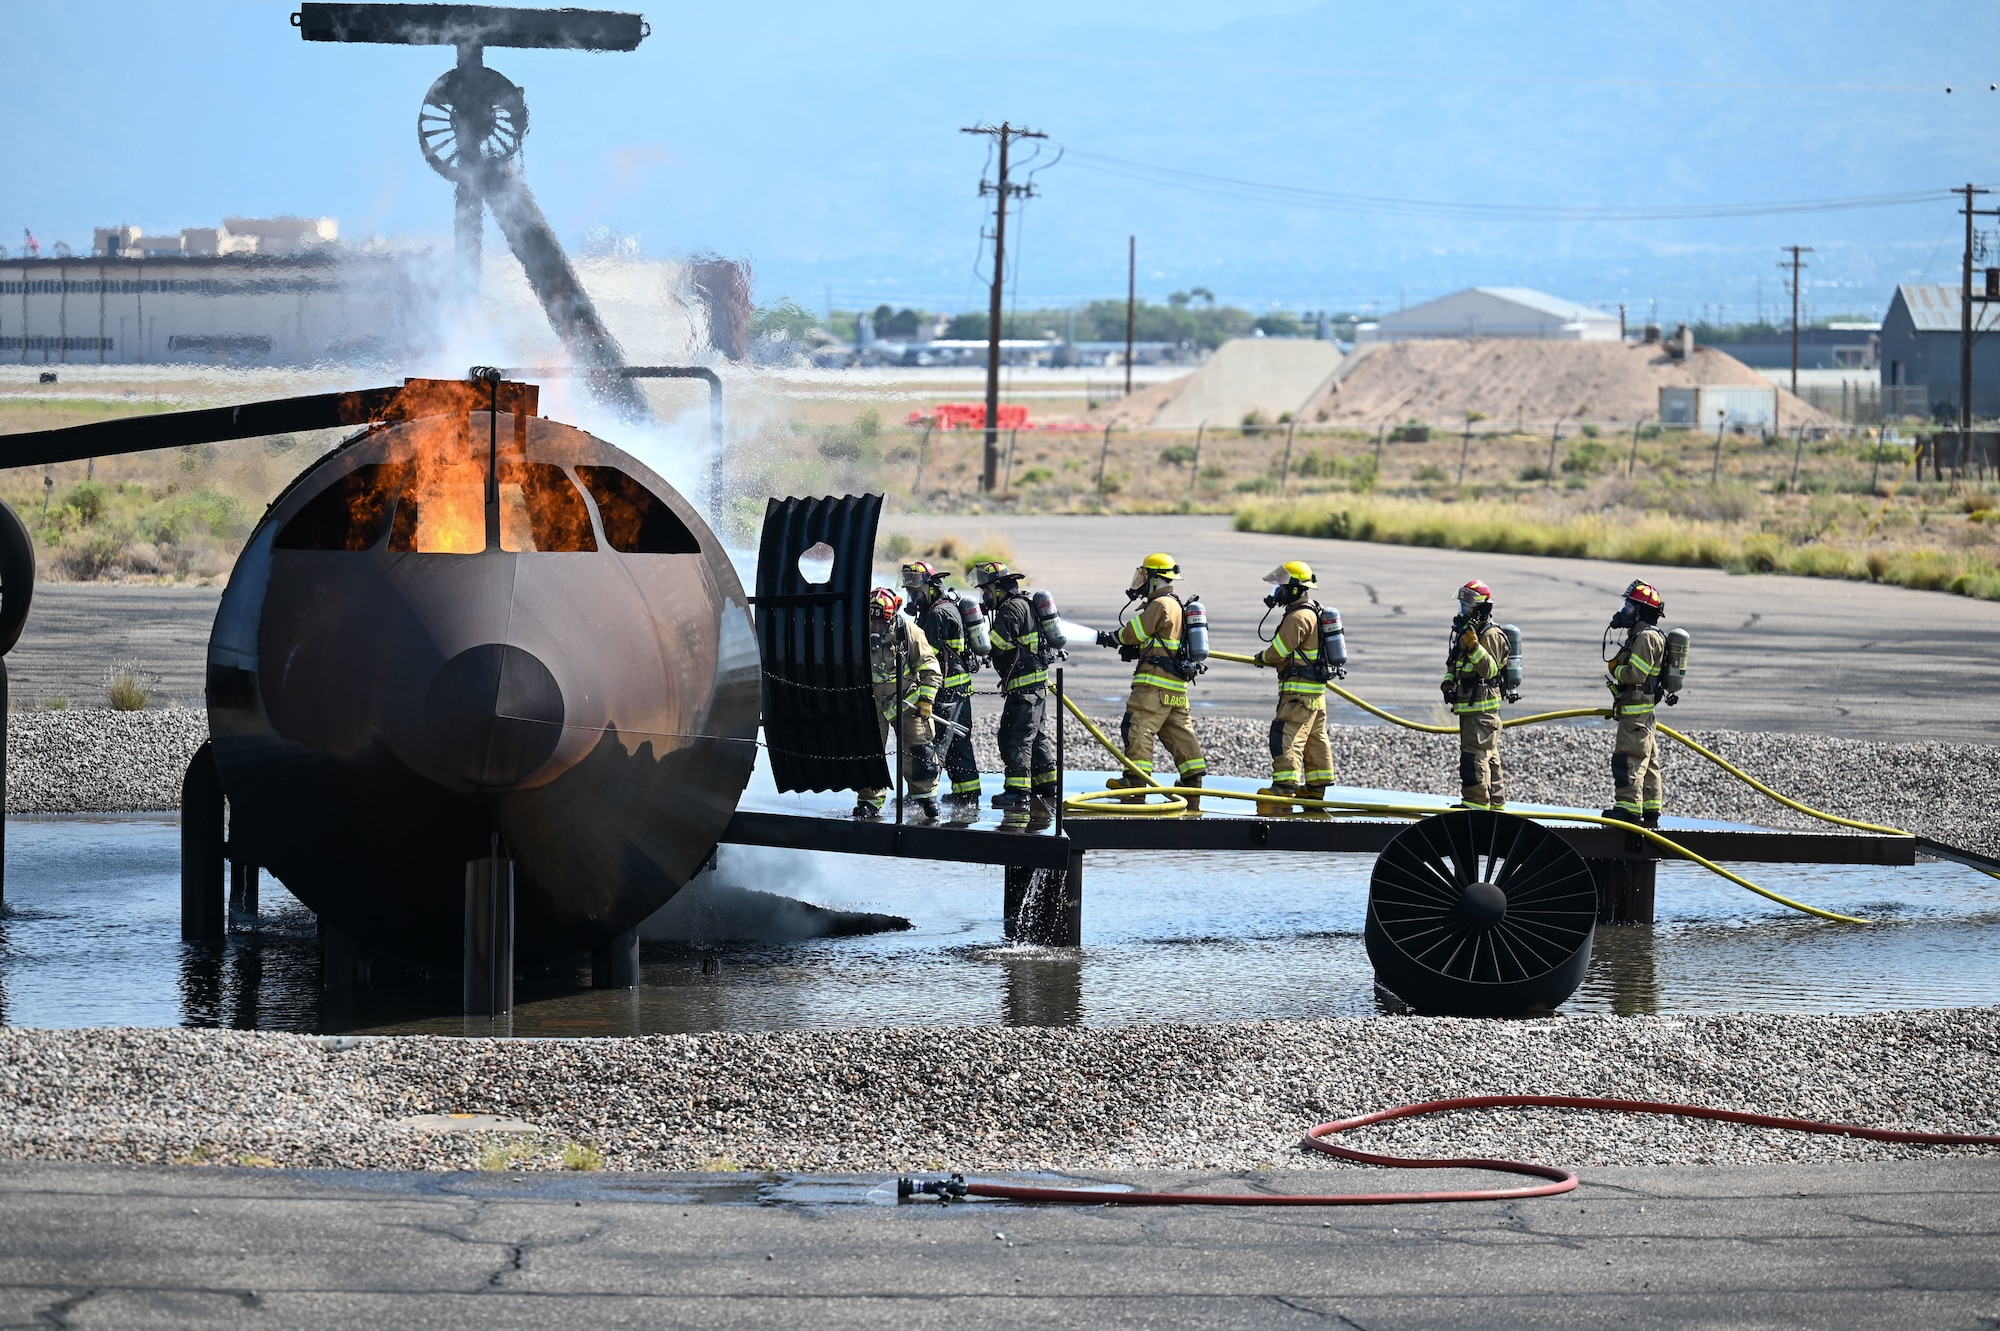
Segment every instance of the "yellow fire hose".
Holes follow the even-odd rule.
[[[1065,695],[1063,705],[1127,773],[1146,782],[1141,804],[1126,804],[1136,788],[1087,792],[1066,798],[1065,810],[1083,815],[1117,813],[1124,816],[1177,816],[1187,812],[1187,796],[1260,802],[1257,795],[1220,789],[1163,786],[1131,760]],[[1671,840],[1655,830],[1589,813],[1537,813],[1533,818],[1607,826],[1636,835],[1762,897],[1810,915],[1842,923],[1864,924],[1872,921],[1804,904],[1762,887]],[[1764,794],[1797,811],[1839,825],[1891,835],[1910,835],[1897,829],[1850,820],[1815,809],[1784,796],[1681,733],[1661,724],[1659,729]],[[1291,797],[1282,803],[1334,813],[1362,813],[1414,818],[1430,817],[1440,811],[1433,807]],[[1329,690],[1375,716],[1409,729],[1434,734],[1454,733],[1458,727],[1415,722],[1379,708],[1331,682]],[[1506,727],[1573,718],[1612,715],[1607,708],[1578,708],[1504,720]],[[1250,657],[1212,650],[1210,658],[1254,665]]]
[[[1888,835],[1907,836],[1911,834],[1901,829],[1852,820],[1817,809],[1790,798],[1762,782],[1681,732],[1659,721],[1657,730],[1692,750],[1759,792],[1802,814],[1841,826]],[[1378,718],[1409,729],[1436,734],[1457,733],[1457,725],[1431,725],[1397,716],[1373,705],[1335,683],[1328,682],[1327,689]],[[1502,728],[1507,728],[1582,717],[1611,717],[1609,708],[1576,708],[1502,720]],[[1211,651],[1210,657],[1245,664],[1254,664],[1253,658],[1232,653]]]

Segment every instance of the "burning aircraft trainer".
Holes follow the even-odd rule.
[[[203,784],[217,782],[229,808],[229,859],[267,867],[325,923],[361,947],[430,962],[457,959],[465,936],[467,863],[502,859],[513,876],[520,956],[548,959],[626,934],[679,890],[711,854],[752,771],[759,703],[758,655],[746,595],[720,543],[692,506],[638,460],[591,434],[538,416],[536,388],[481,370],[469,381],[410,380],[402,387],[116,421],[7,438],[0,465],[17,466],[355,423],[367,427],[313,464],[276,499],[250,537],[221,600],[207,656],[210,736],[189,775],[189,818],[198,824]]]

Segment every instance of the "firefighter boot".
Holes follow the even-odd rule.
[[[1621,807],[1615,806],[1601,810],[1602,818],[1620,821],[1637,826],[1643,826],[1643,820],[1642,815]]]
[[[1332,816],[1332,811],[1322,807],[1312,806],[1300,806],[1303,816],[1311,818],[1328,818]],[[1325,800],[1327,787],[1310,785],[1303,788],[1302,794],[1307,800]]]
[[[1660,826],[1661,813],[1656,810],[1647,810],[1642,816],[1642,824],[1645,828],[1657,830]]]
[[[1290,801],[1298,795],[1298,788],[1290,783],[1275,783],[1257,791],[1256,811],[1259,817],[1282,817],[1292,815],[1297,807]]]
[[[1145,778],[1135,773],[1122,773],[1107,780],[1107,788],[1114,790],[1144,790],[1152,784]],[[1144,794],[1129,794],[1120,796],[1119,803],[1129,805],[1142,804],[1146,801]]]
[[[933,797],[925,796],[916,798],[916,805],[919,812],[926,821],[935,822],[941,818],[941,812],[938,800]]]
[[[1201,814],[1201,795],[1197,793],[1183,795],[1187,805],[1186,812],[1191,815]],[[1203,784],[1204,777],[1199,774],[1180,778],[1178,784],[1182,787],[1198,792]]]

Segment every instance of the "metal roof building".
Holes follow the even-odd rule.
[[[1529,288],[1474,287],[1382,317],[1372,332],[1364,330],[1364,340],[1391,341],[1414,339],[1499,337],[1556,340],[1617,341],[1623,335],[1618,317]]]
[[[1934,417],[1955,420],[1958,415],[1960,372],[1961,285],[1957,284],[1898,285],[1880,332],[1880,372],[1883,389],[1905,388],[1909,397],[1918,398]],[[2000,334],[2000,309],[1992,304],[1974,302],[1972,405],[1975,417],[2000,417]]]

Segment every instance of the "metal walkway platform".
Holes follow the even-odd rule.
[[[943,824],[919,825],[739,810],[723,834],[723,843],[1003,866],[1005,871],[1004,912],[1008,937],[1059,946],[1080,945],[1083,856],[1089,851],[1380,853],[1410,821],[1350,818],[1204,816],[1192,818],[1068,816],[1054,829],[1011,831]],[[1721,862],[1844,864],[1892,867],[1915,865],[1919,851],[1938,853],[1915,837],[1863,833],[1667,828],[1666,835],[1696,854]],[[1651,923],[1655,912],[1656,868],[1663,856],[1645,839],[1613,827],[1548,823],[1590,866],[1598,887],[1601,923]]]

